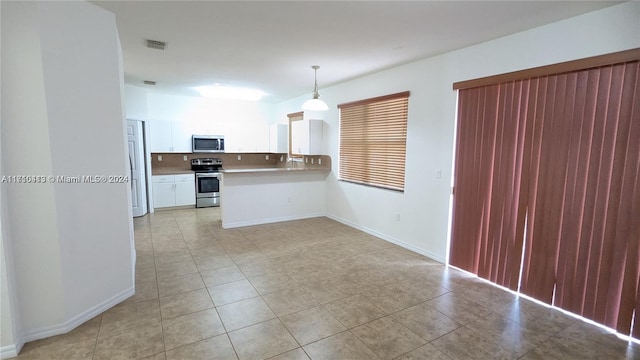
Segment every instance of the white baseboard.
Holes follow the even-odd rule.
[[[17,356],[20,349],[21,349],[22,345],[18,346],[14,344],[10,345],[0,347],[0,359],[7,359],[12,358]]]
[[[325,216],[325,213],[321,212],[317,213],[313,213],[272,218],[260,219],[248,221],[231,222],[231,223],[222,221],[222,228],[227,229],[266,224],[273,223],[306,219],[310,218],[321,217]]]
[[[444,264],[446,262],[445,258],[438,255],[432,252],[418,247],[377,231],[360,225],[345,219],[334,216],[335,215],[326,214],[325,216],[331,219],[339,222],[351,227],[362,231],[409,250],[414,252],[425,256],[431,259],[439,262]]]
[[[135,294],[135,288],[132,287],[124,291],[81,313],[75,316],[63,323],[32,330],[29,331],[22,335],[21,342],[24,343],[66,333],[114,306]]]

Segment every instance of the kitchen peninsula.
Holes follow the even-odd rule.
[[[324,216],[325,202],[325,180],[331,170],[331,157],[324,155],[306,155],[287,162],[287,154],[271,153],[221,153],[214,156],[223,160],[220,185],[222,228],[231,228],[284,221],[314,217]],[[192,158],[202,157],[202,154],[180,153],[151,153],[153,175],[190,172],[189,165]]]
[[[231,228],[307,218],[324,216],[325,201],[325,180],[331,169],[313,168],[277,168],[273,169],[250,169],[222,170],[221,193],[221,215],[223,228]]]

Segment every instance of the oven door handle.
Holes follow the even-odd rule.
[[[220,177],[220,173],[196,173],[196,178],[208,178],[206,177],[213,178],[218,178]]]

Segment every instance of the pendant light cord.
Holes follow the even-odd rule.
[[[319,68],[319,66],[315,65],[311,67],[314,69],[314,84],[313,95],[313,99],[318,99],[319,97],[318,87],[317,80],[317,71]]]

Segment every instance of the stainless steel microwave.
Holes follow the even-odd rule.
[[[220,135],[192,135],[192,153],[217,153],[224,152],[224,136]]]

